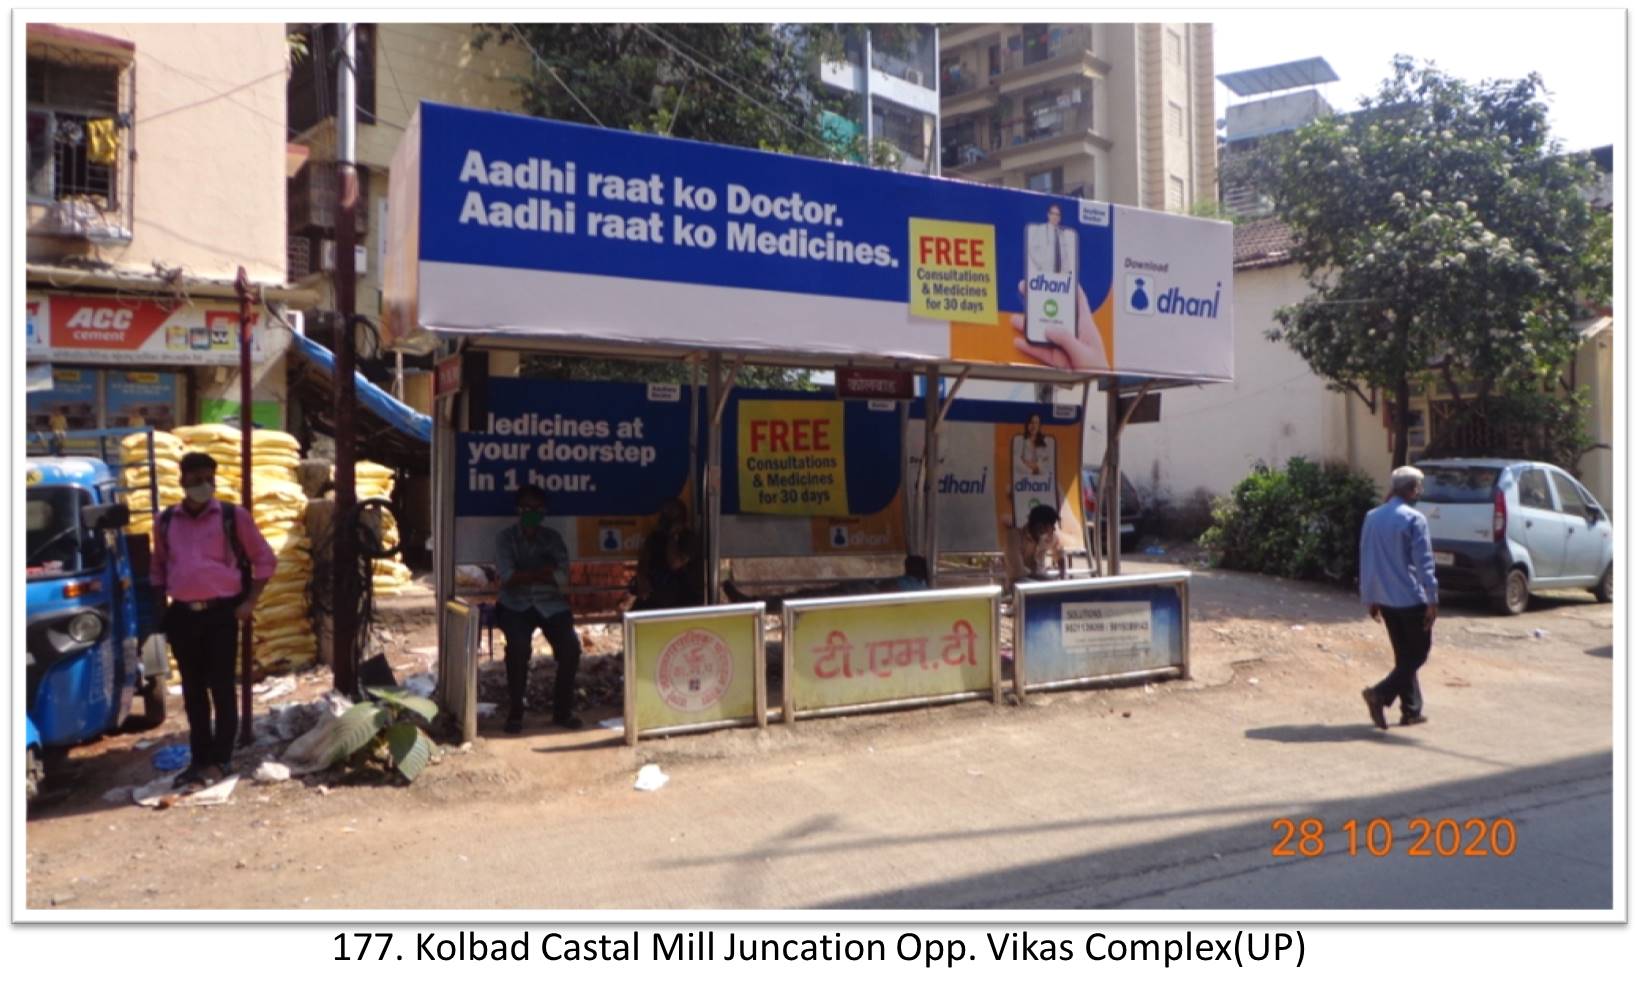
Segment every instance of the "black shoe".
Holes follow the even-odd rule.
[[[570,730],[578,730],[583,728],[584,724],[582,720],[576,716],[560,716],[554,718],[554,725]]]
[[[504,725],[504,732],[511,734],[521,733],[523,724],[523,715],[521,710],[514,710],[509,713]]]
[[[177,775],[172,782],[172,788],[181,791],[191,791],[206,787],[207,781],[203,772],[198,768],[190,765]]]
[[[1402,715],[1400,723],[1401,727],[1419,725],[1428,722],[1427,716],[1419,714],[1406,714]]]
[[[1381,730],[1390,729],[1386,718],[1384,709],[1373,688],[1366,687],[1362,692],[1362,696],[1367,706],[1374,725]]]

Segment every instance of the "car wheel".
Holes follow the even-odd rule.
[[[1613,563],[1603,574],[1598,585],[1592,590],[1598,602],[1607,604],[1613,600]]]
[[[1521,567],[1513,567],[1507,574],[1502,587],[1492,598],[1497,611],[1509,615],[1520,615],[1528,606],[1530,595],[1527,575]]]

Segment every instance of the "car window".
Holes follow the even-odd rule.
[[[1579,489],[1571,479],[1565,475],[1556,471],[1551,474],[1558,496],[1561,509],[1566,514],[1582,517],[1587,516],[1587,507],[1581,497]]]
[[[1543,470],[1533,468],[1524,470],[1520,475],[1518,488],[1520,505],[1525,508],[1552,511],[1554,507],[1548,485],[1547,476]]]
[[[1493,501],[1495,483],[1500,472],[1498,468],[1480,467],[1425,466],[1420,468],[1424,473],[1422,501],[1443,504],[1487,504]]]

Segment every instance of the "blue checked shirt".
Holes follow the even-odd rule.
[[[1397,495],[1366,515],[1360,541],[1360,596],[1363,603],[1392,608],[1408,608],[1438,603],[1438,587],[1427,518]]]
[[[500,604],[509,609],[522,612],[532,608],[538,609],[544,619],[568,611],[569,607],[560,590],[567,584],[569,556],[565,543],[557,531],[541,526],[532,538],[526,535],[519,524],[515,523],[501,530],[496,539],[496,569],[502,586],[498,598]],[[539,583],[518,587],[505,587],[515,571],[538,569],[549,563],[554,566],[555,583]]]

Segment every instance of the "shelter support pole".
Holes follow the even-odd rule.
[[[1106,543],[1109,576],[1118,576],[1120,572],[1120,512],[1121,490],[1120,441],[1120,398],[1118,381],[1112,378],[1108,385],[1106,414],[1107,444],[1104,470],[1099,489],[1107,494],[1107,514],[1100,508],[1099,514],[1104,516],[1107,523]]]
[[[698,479],[700,428],[700,357],[698,353],[689,355],[689,389],[688,393],[690,417],[688,478],[687,483],[688,507],[693,526],[697,530],[703,527],[702,506]]]
[[[923,534],[921,543],[922,553],[927,563],[929,587],[936,587],[938,569],[937,510],[938,429],[941,414],[940,379],[937,364],[926,367],[924,398],[925,404],[923,460],[921,477],[923,510],[922,520]]]
[[[711,415],[707,445],[707,465],[705,479],[705,506],[707,529],[707,605],[718,604],[721,579],[721,466],[722,456],[721,423],[727,396],[727,386],[722,375],[722,356],[720,352],[710,352],[707,363],[708,399]]]
[[[239,266],[235,282],[239,309],[241,503],[253,515],[254,495],[252,456],[253,421],[252,414],[252,372],[251,357],[252,335],[251,300],[253,292],[245,267]],[[254,634],[254,618],[240,623],[240,706],[241,716],[239,746],[250,747],[254,739],[252,727],[254,714],[252,698]]]
[[[1092,380],[1087,380],[1083,385],[1081,400],[1081,410],[1080,441],[1077,459],[1075,481],[1078,493],[1084,491],[1085,480],[1081,470],[1085,462],[1086,447],[1090,414],[1089,408]],[[1100,572],[1091,535],[1096,526],[1095,519],[1088,522],[1085,511],[1087,505],[1086,496],[1083,492],[1080,496],[1080,507],[1078,511],[1083,521],[1082,537],[1085,544],[1089,568],[1094,575]]]

